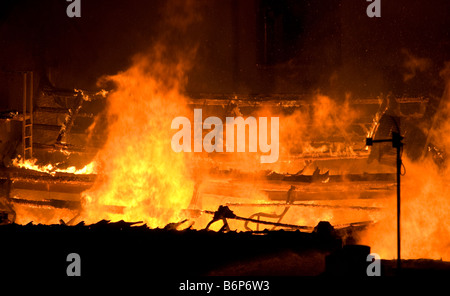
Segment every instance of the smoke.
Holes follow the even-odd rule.
[[[417,73],[427,71],[431,66],[431,60],[427,58],[420,58],[412,54],[409,50],[405,49],[401,49],[401,53],[405,55],[405,60],[403,64],[404,69],[405,68],[406,72],[403,73],[403,82],[407,82],[415,77]]]
[[[450,143],[450,127],[450,123],[448,119],[450,114],[450,62],[446,62],[444,68],[439,72],[440,76],[445,82],[445,88],[433,125],[432,129],[430,131],[430,142],[435,144],[440,147],[449,147]]]

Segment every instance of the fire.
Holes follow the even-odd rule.
[[[448,218],[450,211],[450,193],[448,172],[439,171],[435,164],[430,159],[420,163],[414,163],[405,158],[403,161],[407,170],[406,176],[402,177],[401,200],[401,255],[403,259],[424,258],[450,260],[450,222]],[[373,251],[380,254],[381,258],[390,259],[396,258],[397,243],[396,212],[396,195],[394,194],[383,202],[383,211],[375,213],[372,218],[377,222],[362,238],[362,243],[370,245]]]
[[[201,209],[214,210],[228,198],[245,191],[247,201],[267,202],[267,197],[261,191],[257,179],[240,180],[247,183],[248,190],[222,181],[224,188],[234,187],[221,195],[214,191],[218,188],[217,181],[207,176],[210,168],[216,167],[258,172],[274,167],[280,172],[302,169],[300,160],[293,164],[297,156],[330,154],[339,157],[353,155],[355,146],[350,129],[360,114],[350,104],[350,97],[341,104],[326,95],[316,94],[311,103],[288,114],[267,108],[258,109],[253,116],[280,116],[280,156],[284,158],[275,165],[263,165],[259,163],[259,156],[248,153],[226,155],[174,152],[171,147],[171,141],[175,131],[171,127],[172,119],[193,113],[187,106],[187,99],[181,93],[184,83],[184,65],[180,63],[166,63],[153,61],[147,57],[139,56],[128,70],[104,79],[115,84],[115,90],[105,93],[107,100],[108,135],[105,145],[98,153],[94,161],[81,169],[70,167],[64,170],[58,169],[50,164],[42,166],[37,165],[35,160],[14,160],[13,165],[48,173],[64,172],[78,174],[99,173],[94,186],[83,193],[84,211],[81,219],[93,224],[101,219],[136,221],[142,221],[151,227],[162,227],[171,222],[178,222],[183,219],[183,210],[188,209],[194,189],[194,178],[215,187],[208,195],[204,193]],[[402,258],[439,258],[450,260],[450,225],[447,216],[450,211],[449,167],[439,168],[428,158],[419,162],[412,162],[404,156],[403,161],[408,172],[402,179]],[[360,238],[359,243],[370,245],[373,251],[386,259],[396,258],[396,199],[394,193],[386,198],[374,200],[309,201],[309,205],[290,209],[283,222],[290,224],[314,226],[321,220],[328,220],[334,225],[371,220],[375,222]],[[232,208],[240,216],[247,217],[257,212],[281,212],[282,208],[270,209],[263,207]],[[338,168],[327,168],[333,173],[339,172],[343,174],[365,169],[366,162],[362,162],[356,167],[353,162]],[[450,130],[450,125],[444,120],[430,134],[434,143]],[[367,130],[368,136],[374,136],[384,109],[377,112],[371,128]],[[194,222],[199,230],[212,217],[203,215]],[[349,207],[357,205],[381,209],[376,211],[368,211]],[[241,222],[230,222],[233,229],[244,230]],[[193,171],[203,171],[205,175],[193,177]],[[450,114],[450,104],[442,108],[445,114]],[[444,148],[448,143],[448,138],[443,136],[442,141]],[[250,115],[242,115],[236,106],[236,115],[245,117]],[[344,139],[333,142],[336,135]],[[305,169],[311,163],[304,161]],[[342,186],[354,186],[345,182]]]
[[[331,155],[338,154],[343,156],[353,154],[353,150],[349,149],[352,144],[351,139],[351,134],[348,132],[352,123],[358,118],[358,111],[351,106],[349,102],[349,96],[341,103],[340,103],[328,96],[318,93],[312,99],[312,103],[307,107],[298,109],[291,114],[285,115],[280,117],[280,149],[289,155],[308,154],[314,154],[327,152]],[[329,142],[324,142],[318,147],[317,143],[312,143],[311,139],[326,141],[337,135],[344,138],[345,145],[335,147]]]
[[[36,164],[37,160],[36,158],[23,160],[19,157],[12,160],[12,165],[19,168],[23,168],[36,171],[47,173],[53,175],[59,172],[61,173],[82,174],[96,174],[96,164],[94,161],[86,165],[82,168],[78,170],[75,166],[71,166],[65,169],[58,168],[51,164],[44,165],[40,165]],[[57,165],[59,164],[54,164]]]
[[[93,222],[103,219],[134,221],[143,221],[150,227],[162,227],[171,222],[179,222],[181,209],[186,209],[192,196],[194,185],[190,178],[187,162],[187,154],[174,152],[171,148],[171,139],[173,132],[170,126],[173,118],[187,113],[185,109],[186,99],[180,93],[182,77],[182,65],[169,66],[151,62],[147,57],[137,57],[133,66],[126,71],[106,78],[118,87],[107,96],[108,110],[108,137],[104,147],[98,152],[99,174],[96,184],[88,191],[83,193],[86,221]],[[124,207],[122,213],[112,212],[108,206]]]
[[[450,189],[448,185],[450,181],[450,167],[447,159],[438,166],[429,156],[417,162],[413,162],[404,157],[403,162],[406,168],[406,175],[402,177],[401,190],[401,258],[426,258],[450,260],[450,221],[448,217],[450,210]],[[373,251],[379,253],[382,258],[396,258],[396,200],[395,195],[388,199],[384,205],[385,209],[373,218],[379,222],[362,237],[362,242],[371,245]],[[429,133],[430,142],[445,148],[449,146],[450,142],[449,132],[450,124],[448,120],[450,113],[450,63],[447,63],[445,68],[440,72],[441,76],[446,82],[446,87],[441,101],[441,105],[435,117],[435,123]]]

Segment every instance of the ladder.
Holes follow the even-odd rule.
[[[22,161],[32,158],[33,134],[33,72],[28,71],[26,72],[22,72],[23,78],[23,110],[22,133],[22,145],[23,151]]]

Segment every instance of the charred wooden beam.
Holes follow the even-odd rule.
[[[43,124],[34,124],[34,128],[39,129],[41,129],[51,131],[60,131],[61,127],[61,125],[57,125]]]
[[[42,107],[38,106],[34,108],[35,113],[36,112],[51,113],[64,114],[68,113],[70,109],[68,108],[47,107]],[[95,114],[93,113],[79,112],[77,116],[78,117],[86,117],[91,118],[95,117]]]
[[[11,189],[14,190],[27,190],[40,191],[60,193],[66,193],[79,194],[88,189],[92,187],[92,183],[80,182],[67,182],[55,181],[51,182],[47,181],[38,181],[31,179],[13,179]]]
[[[298,191],[293,194],[293,200],[296,201],[328,200],[355,199],[373,199],[382,198],[394,192],[395,185],[385,189],[361,190],[353,190],[350,188],[346,190],[333,190],[335,191],[326,190],[322,191],[318,190],[314,192],[304,191],[306,192],[298,192]],[[280,201],[286,200],[287,191],[277,190],[263,190],[268,197],[269,200]]]
[[[377,207],[361,206],[356,206],[334,205],[319,204],[299,203],[292,203],[288,205],[294,207],[315,207],[320,208],[343,209],[352,209],[359,210],[374,211],[378,211],[382,208]],[[228,206],[249,207],[286,207],[286,203],[280,203],[282,202],[277,203],[271,202],[273,203],[244,203],[230,202],[225,204]]]
[[[50,87],[45,87],[42,91],[44,95],[56,97],[61,97],[65,99],[76,99],[78,94],[80,93],[80,92],[73,89],[66,89]],[[105,98],[106,91],[96,91],[82,90],[82,92],[86,95],[88,95],[90,99],[101,99]]]
[[[21,168],[9,167],[11,168],[0,168],[0,179],[20,180],[25,180],[47,182],[69,182],[88,183],[92,184],[96,179],[97,175],[91,174],[73,174],[69,173],[57,172],[53,175],[43,172]]]
[[[13,197],[9,199],[11,203],[19,204],[34,207],[42,207],[60,209],[66,209],[79,211],[82,210],[82,205],[81,201],[76,201],[53,199],[49,199],[33,200],[21,198]],[[125,207],[120,206],[102,205],[102,209],[108,212],[122,214]],[[133,224],[140,223],[142,222],[130,222]],[[125,222],[129,224],[129,222]]]
[[[311,94],[225,94],[203,93],[187,93],[188,97],[191,98],[190,105],[218,105],[222,106],[231,101],[241,107],[246,106],[256,106],[260,105],[269,106],[271,105],[279,107],[294,107],[312,105]],[[396,102],[401,104],[412,103],[427,103],[430,98],[422,97],[400,97],[395,98]],[[351,100],[351,104],[358,105],[380,105],[380,101],[379,98],[356,98]]]
[[[52,152],[64,150],[73,153],[73,152],[84,153],[91,151],[95,151],[100,148],[100,144],[97,146],[78,146],[65,143],[66,144],[50,144],[38,143],[34,143],[33,145],[35,150],[36,149],[47,150]]]
[[[265,171],[261,171],[257,173],[249,173],[237,170],[228,170],[212,169],[207,173],[220,181],[220,178],[225,178],[239,181],[243,179],[247,179],[265,181],[283,181],[307,183],[312,183],[313,177],[317,177],[315,181],[326,181],[326,183],[343,182],[396,182],[396,173],[373,173],[351,174],[334,175],[325,173],[320,173],[320,171],[315,174],[308,175],[300,173],[295,174],[279,173],[272,171],[269,172]]]
[[[11,197],[10,200],[12,203],[28,205],[28,206],[43,207],[49,207],[61,209],[80,210],[81,208],[81,202],[79,201],[72,201],[64,200],[50,199],[34,200],[22,199],[24,198]]]

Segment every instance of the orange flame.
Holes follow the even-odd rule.
[[[186,164],[186,154],[174,152],[171,148],[172,131],[170,127],[172,119],[185,113],[185,98],[179,92],[182,65],[169,69],[161,64],[152,63],[146,58],[140,56],[131,68],[126,71],[106,78],[115,83],[118,88],[108,96],[108,112],[109,128],[106,144],[98,154],[99,174],[98,182],[88,191],[83,193],[86,204],[85,211],[87,221],[95,222],[102,218],[115,220],[122,219],[129,221],[142,221],[151,227],[159,227],[178,220],[180,210],[187,208],[194,187]],[[123,213],[111,213],[107,205],[123,207]]]
[[[19,158],[15,158],[12,162],[12,165],[19,168],[23,168],[31,170],[38,171],[54,175],[59,172],[63,173],[80,174],[96,174],[96,165],[94,161],[86,165],[82,168],[77,170],[75,166],[71,166],[65,169],[60,169],[51,164],[44,165],[40,165],[36,164],[37,159],[33,158],[34,159],[28,159],[24,160]]]
[[[401,200],[401,255],[403,259],[429,258],[436,259],[450,260],[450,221],[447,216],[450,211],[450,201],[448,197],[450,193],[448,172],[439,171],[435,164],[430,159],[420,163],[414,163],[405,158],[403,161],[407,170],[406,176],[402,177]],[[361,239],[362,243],[370,245],[373,251],[379,254],[381,258],[394,259],[397,255],[396,194],[384,201],[384,210],[371,217],[378,222],[366,232]]]
[[[450,210],[450,189],[448,185],[450,181],[450,168],[446,160],[439,168],[429,157],[417,162],[412,162],[406,158],[403,162],[407,170],[406,175],[402,177],[401,198],[401,258],[426,258],[450,260],[450,221],[448,217]],[[396,258],[396,199],[393,195],[386,203],[386,209],[382,211],[380,216],[374,217],[379,222],[362,237],[362,242],[371,245],[374,252],[379,253],[382,258]],[[440,72],[441,76],[446,82],[446,87],[432,128],[429,132],[430,143],[434,143],[444,148],[450,146],[450,124],[448,120],[450,112],[450,63],[447,63],[445,68]]]

